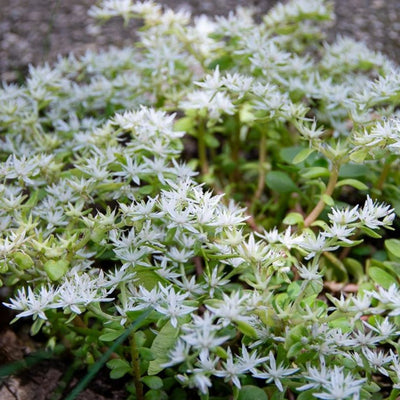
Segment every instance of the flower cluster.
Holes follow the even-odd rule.
[[[15,312],[16,318],[31,318],[33,335],[43,329],[53,346],[57,337],[67,337],[72,352],[89,363],[100,357],[106,345],[131,331],[129,345],[114,348],[114,359],[108,362],[113,379],[132,374],[136,399],[152,398],[165,398],[182,393],[180,386],[196,390],[202,398],[271,398],[368,399],[381,390],[387,398],[397,398],[400,388],[400,362],[398,354],[400,327],[399,239],[387,237],[398,224],[395,213],[400,209],[398,162],[399,124],[397,109],[400,90],[398,67],[387,58],[350,39],[340,37],[333,43],[321,45],[324,23],[333,17],[331,3],[322,0],[292,1],[275,6],[262,20],[253,18],[254,10],[239,8],[225,17],[198,17],[192,21],[188,12],[165,9],[151,1],[105,0],[89,13],[100,20],[120,16],[127,22],[133,17],[143,20],[137,47],[60,58],[54,66],[31,67],[24,85],[4,85],[0,90],[0,271],[3,283],[14,292],[3,304]]]

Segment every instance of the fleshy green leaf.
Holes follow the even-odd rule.
[[[350,274],[356,278],[359,283],[363,278],[364,276],[364,270],[362,264],[358,261],[352,258],[344,258],[343,263],[350,273]]]
[[[164,283],[166,281],[162,277],[152,270],[148,268],[144,267],[138,267],[135,269],[136,275],[137,276],[135,276],[137,284],[144,286],[147,290],[151,290],[152,289],[160,282],[160,283]]]
[[[13,256],[14,261],[20,269],[24,270],[29,268],[33,267],[34,263],[31,257],[28,255],[24,253],[20,252],[16,252]]]
[[[130,372],[132,368],[131,367],[129,363],[125,360],[121,359],[114,359],[107,362],[106,365],[111,369],[110,373],[110,377],[113,379],[118,379],[122,377],[126,374]]]
[[[287,173],[280,171],[270,171],[266,176],[266,183],[269,188],[274,191],[280,193],[289,193],[299,191],[296,185]]]
[[[341,166],[339,172],[339,177],[344,179],[349,178],[355,178],[365,176],[369,173],[369,169],[366,165],[362,164],[355,164],[349,163]]]
[[[69,268],[69,262],[65,260],[48,260],[43,266],[44,270],[52,281],[58,281],[59,279],[65,275]]]
[[[168,361],[168,353],[173,347],[175,343],[179,333],[179,329],[172,326],[170,322],[167,322],[160,331],[155,338],[151,346],[151,351],[155,357],[155,359],[149,363],[148,374],[151,375],[156,375],[165,368],[160,365]]]
[[[214,136],[210,134],[206,134],[204,137],[204,139],[206,143],[207,146],[211,148],[217,148],[220,144],[218,140]]]
[[[194,121],[193,118],[189,117],[185,117],[181,118],[175,122],[174,129],[176,131],[180,131],[189,132],[193,129],[194,125]]]
[[[163,386],[163,381],[160,377],[156,376],[146,376],[141,379],[143,383],[145,383],[150,389],[157,390],[162,388]]]
[[[345,185],[351,186],[359,190],[368,190],[368,186],[366,185],[362,182],[358,180],[354,179],[344,179],[338,182],[337,181],[336,187],[346,186]]]
[[[300,173],[301,177],[307,179],[313,179],[323,177],[328,177],[330,176],[330,172],[328,168],[315,166],[317,167],[306,168],[302,169]]]
[[[151,350],[145,347],[142,347],[138,349],[138,351],[142,359],[148,361],[152,361],[156,359],[156,358]]]
[[[124,330],[122,326],[121,329],[118,330],[106,328],[104,330],[105,333],[99,337],[100,340],[106,342],[114,341],[116,339],[124,332]]]
[[[258,338],[257,332],[255,330],[252,326],[243,321],[236,321],[236,323],[240,332],[247,336],[251,338],[256,339]]]
[[[293,213],[290,213],[284,218],[283,223],[287,225],[300,225],[304,223],[304,218],[301,214],[296,212],[291,212]]]
[[[350,160],[360,164],[365,160],[368,154],[368,149],[360,149],[362,150],[358,150],[350,154]]]
[[[322,197],[323,202],[327,205],[333,207],[335,203],[332,197],[326,194],[323,194]]]
[[[380,239],[382,236],[373,230],[367,227],[361,227],[360,229],[369,236],[376,239]]]
[[[316,149],[310,148],[306,148],[302,150],[293,158],[292,162],[293,164],[297,164],[302,162],[306,160],[315,150]]]
[[[385,247],[390,255],[394,256],[396,259],[400,259],[400,240],[398,239],[387,239],[389,240],[385,240]]]
[[[260,388],[256,386],[250,385],[245,385],[240,389],[239,394],[237,398],[237,400],[268,400],[268,397],[266,393]]]
[[[388,289],[392,284],[396,284],[397,282],[396,278],[381,268],[377,267],[370,267],[368,271],[368,274],[373,281],[377,284],[381,286],[385,289]]]
[[[350,159],[356,163],[361,163],[364,161],[368,154],[368,150],[366,149],[360,149],[362,150],[358,150],[350,154]]]

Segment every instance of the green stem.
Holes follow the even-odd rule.
[[[231,175],[230,179],[231,181],[236,183],[240,181],[240,174],[238,166],[239,166],[240,139],[240,123],[239,114],[238,112],[236,116],[235,127],[230,138],[231,156],[234,163],[234,169]]]
[[[325,203],[321,195],[321,198],[315,207],[305,219],[304,224],[305,227],[309,227],[318,217],[325,207]],[[326,190],[324,194],[330,196],[332,195],[338,180],[339,169],[338,165],[334,164],[332,168],[330,176]]]
[[[198,156],[199,158],[200,168],[202,175],[206,175],[209,171],[209,167],[207,157],[207,152],[205,138],[205,130],[204,121],[200,121],[199,125],[198,134]]]
[[[135,322],[130,325],[122,335],[117,338],[110,347],[92,367],[88,373],[79,383],[68,395],[64,400],[75,400],[79,393],[84,390],[91,380],[94,378],[101,368],[107,361],[113,353],[127,338],[133,331],[139,327],[142,322],[145,321],[151,312],[151,310],[147,308],[142,315],[137,318]],[[141,399],[143,400],[143,395]]]
[[[76,246],[69,250],[67,256],[66,254],[66,259],[70,262],[71,262],[77,251],[81,249],[90,241],[91,237],[91,231],[89,230],[85,232],[83,237],[82,238],[76,245]]]
[[[300,291],[294,302],[291,307],[291,310],[295,313],[297,307],[303,299],[304,298],[304,294],[310,283],[310,281],[308,280],[306,280],[302,282],[301,286]]]
[[[261,136],[259,152],[259,172],[257,189],[254,195],[253,202],[253,203],[260,198],[265,186],[265,170],[264,166],[266,157],[266,135],[264,130],[261,131]]]
[[[133,333],[130,336],[130,346],[132,365],[132,370],[134,383],[136,390],[136,399],[139,400],[144,400],[144,398],[143,385],[141,381],[140,364],[139,355],[135,338],[135,332],[131,332]]]
[[[390,169],[392,161],[390,159],[385,161],[384,165],[378,180],[376,186],[376,188],[380,191],[382,191],[383,187],[383,186],[390,171]]]
[[[119,321],[119,317],[113,316],[108,314],[103,311],[102,310],[99,303],[93,303],[88,305],[87,309],[94,313],[97,317],[102,318],[107,321]]]

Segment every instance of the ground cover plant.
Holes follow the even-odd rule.
[[[106,0],[91,9],[92,16],[102,19],[118,16],[143,20],[135,47],[61,58],[55,66],[32,67],[24,85],[3,85],[0,94],[1,151],[0,246],[2,283],[14,292],[4,304],[16,312],[16,319],[30,318],[32,335],[44,332],[49,350],[61,342],[76,359],[94,370],[106,359],[112,379],[124,379],[131,399],[314,399],[395,399],[400,393],[399,335],[400,331],[400,242],[396,237],[396,212],[400,211],[399,172],[400,124],[397,113],[400,100],[400,68],[382,55],[342,36],[330,45],[324,42],[324,26],[334,17],[331,3],[320,0],[294,1],[276,6],[263,18],[244,8],[223,17],[191,19],[186,12],[163,9],[152,1]]]

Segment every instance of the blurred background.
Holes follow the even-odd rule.
[[[134,21],[124,28],[120,19],[111,20],[100,29],[86,13],[92,4],[96,4],[96,0],[0,0],[0,80],[8,82],[21,80],[26,73],[29,64],[36,64],[55,61],[58,54],[65,55],[71,52],[81,54],[87,50],[106,48],[112,45],[120,47],[132,43],[137,26]],[[400,0],[334,0],[336,16],[336,20],[329,30],[330,40],[338,33],[366,42],[370,48],[381,51],[394,60],[400,62]],[[183,8],[195,15],[204,14],[211,15],[226,15],[238,5],[253,5],[259,8],[261,15],[278,2],[274,0],[160,0],[159,3],[175,9]]]

